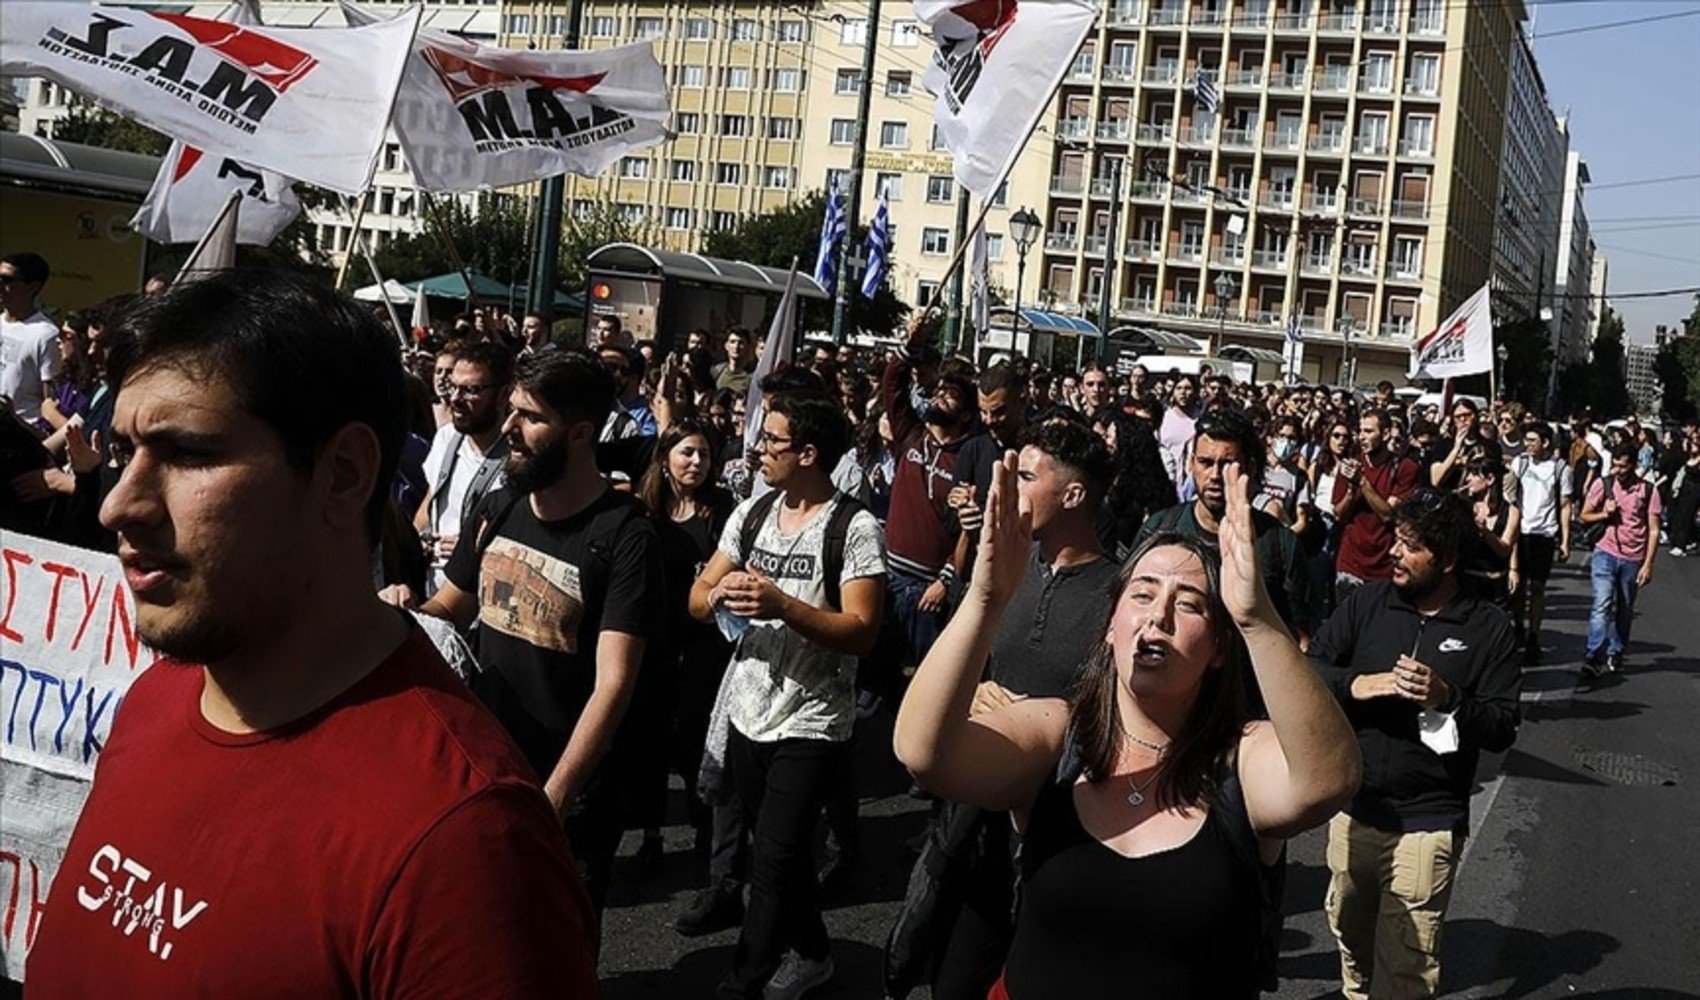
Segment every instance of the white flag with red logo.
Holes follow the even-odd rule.
[[[421,31],[397,98],[394,127],[419,188],[435,192],[455,192],[513,185],[565,173],[594,177],[626,154],[665,141],[671,113],[665,74],[647,42],[596,51],[524,51],[479,44],[439,31]],[[377,16],[344,1],[343,11],[350,24],[364,23]]]
[[[991,198],[1013,165],[1092,26],[1099,6],[1096,0],[914,0],[917,17],[930,28],[936,47],[923,84],[937,97],[935,116],[941,138],[953,155],[955,178],[980,198]]]
[[[1413,345],[1409,376],[1445,379],[1491,372],[1494,364],[1493,333],[1489,287],[1485,284],[1438,327]]]
[[[72,2],[9,0],[0,21],[0,74],[45,76],[112,110],[206,151],[344,193],[359,193],[369,185],[422,8],[415,6],[394,20],[359,28],[281,28],[237,24],[172,12]]]

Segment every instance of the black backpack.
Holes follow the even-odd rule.
[[[867,509],[858,499],[840,491],[836,496],[837,502],[830,514],[826,525],[823,546],[823,572],[827,604],[835,611],[841,611],[840,577],[842,576],[849,526],[856,514]],[[753,502],[741,526],[739,550],[741,565],[747,565],[758,534],[782,494],[780,490],[771,490]]]

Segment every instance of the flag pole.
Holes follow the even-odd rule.
[[[380,297],[393,326],[401,346],[404,351],[410,347],[406,333],[394,304],[389,298],[382,273],[364,236],[356,225],[354,232],[354,242],[349,251],[350,258],[357,247],[366,261],[378,287]],[[343,208],[348,211],[348,201],[346,196],[342,196]],[[347,260],[345,256],[344,266],[346,270]]]
[[[241,191],[237,189],[232,191],[209,227],[195,245],[173,279],[172,285],[182,280],[193,268],[206,248],[213,235],[218,232],[227,216],[234,211],[241,198]]]
[[[953,256],[943,277],[935,288],[930,300],[919,317],[911,321],[912,328],[919,328],[939,307],[945,290],[964,259],[969,240],[958,240]],[[988,198],[984,200],[973,225],[968,228],[970,233],[983,225],[992,207],[992,199]]]
[[[365,211],[366,203],[370,190],[363,191],[352,213],[353,225],[353,234],[351,238],[351,244],[358,236]],[[343,262],[338,269],[333,289],[340,292],[344,287],[350,262],[353,256],[354,250],[352,244],[345,254]],[[346,194],[342,199],[344,210],[348,212],[348,202]]]
[[[462,277],[475,311],[483,306],[471,279],[470,273],[438,212],[436,204],[428,192],[421,190],[420,195],[429,217],[434,224],[438,240],[442,243],[456,269]]]

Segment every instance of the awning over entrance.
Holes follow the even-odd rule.
[[[1142,353],[1173,353],[1204,354],[1204,345],[1200,340],[1181,334],[1144,327],[1124,326],[1111,330],[1110,340],[1127,342],[1140,349]]]
[[[1279,352],[1237,344],[1227,344],[1220,347],[1219,356],[1225,359],[1251,362],[1255,364],[1270,364],[1278,366],[1282,365],[1287,361]]]
[[[588,270],[648,274],[664,278],[698,282],[715,287],[743,289],[771,294],[783,293],[789,273],[784,270],[690,253],[643,247],[627,243],[616,243],[603,246],[590,255],[586,262]],[[823,301],[830,297],[811,275],[798,271],[796,286],[799,296]]]
[[[1057,313],[1026,309],[1022,309],[1019,324],[1015,323],[1012,309],[1005,307],[994,307],[990,312],[990,326],[995,329],[1009,330],[1015,324],[1019,333],[1064,333],[1095,338],[1101,336],[1098,327],[1092,323],[1082,319]]]

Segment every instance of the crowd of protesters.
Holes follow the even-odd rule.
[[[553,344],[544,317],[478,310],[402,352],[380,318],[298,277],[226,273],[52,320],[35,309],[49,266],[35,254],[0,261],[8,406],[5,527],[119,554],[143,637],[178,667],[149,671],[123,705],[65,868],[92,871],[110,849],[214,900],[168,964],[104,925],[143,901],[55,893],[30,962],[31,979],[260,993],[321,983],[328,992],[591,995],[600,922],[623,833],[642,831],[636,858],[617,877],[645,878],[660,858],[670,775],[682,778],[704,886],[675,919],[681,935],[739,929],[722,997],[800,997],[835,974],[820,896],[862,860],[849,742],[879,714],[896,712],[894,753],[935,805],[886,954],[886,990],[949,997],[1123,996],[1130,963],[1154,996],[1254,996],[1274,975],[1288,837],[1327,823],[1330,919],[1347,997],[1435,994],[1442,928],[1478,758],[1515,740],[1522,666],[1576,659],[1588,684],[1624,670],[1637,592],[1654,578],[1657,552],[1699,554],[1700,428],[1597,427],[1585,410],[1555,424],[1513,402],[1414,404],[1388,381],[1366,392],[1153,370],[1050,371],[1021,359],[945,358],[921,336],[887,349],[815,346],[757,378],[764,338],[743,329],[677,331],[658,347],[599,315],[579,343]],[[1586,552],[1592,597],[1585,647],[1562,651],[1542,626],[1552,568]],[[266,961],[247,961],[264,926]]]

